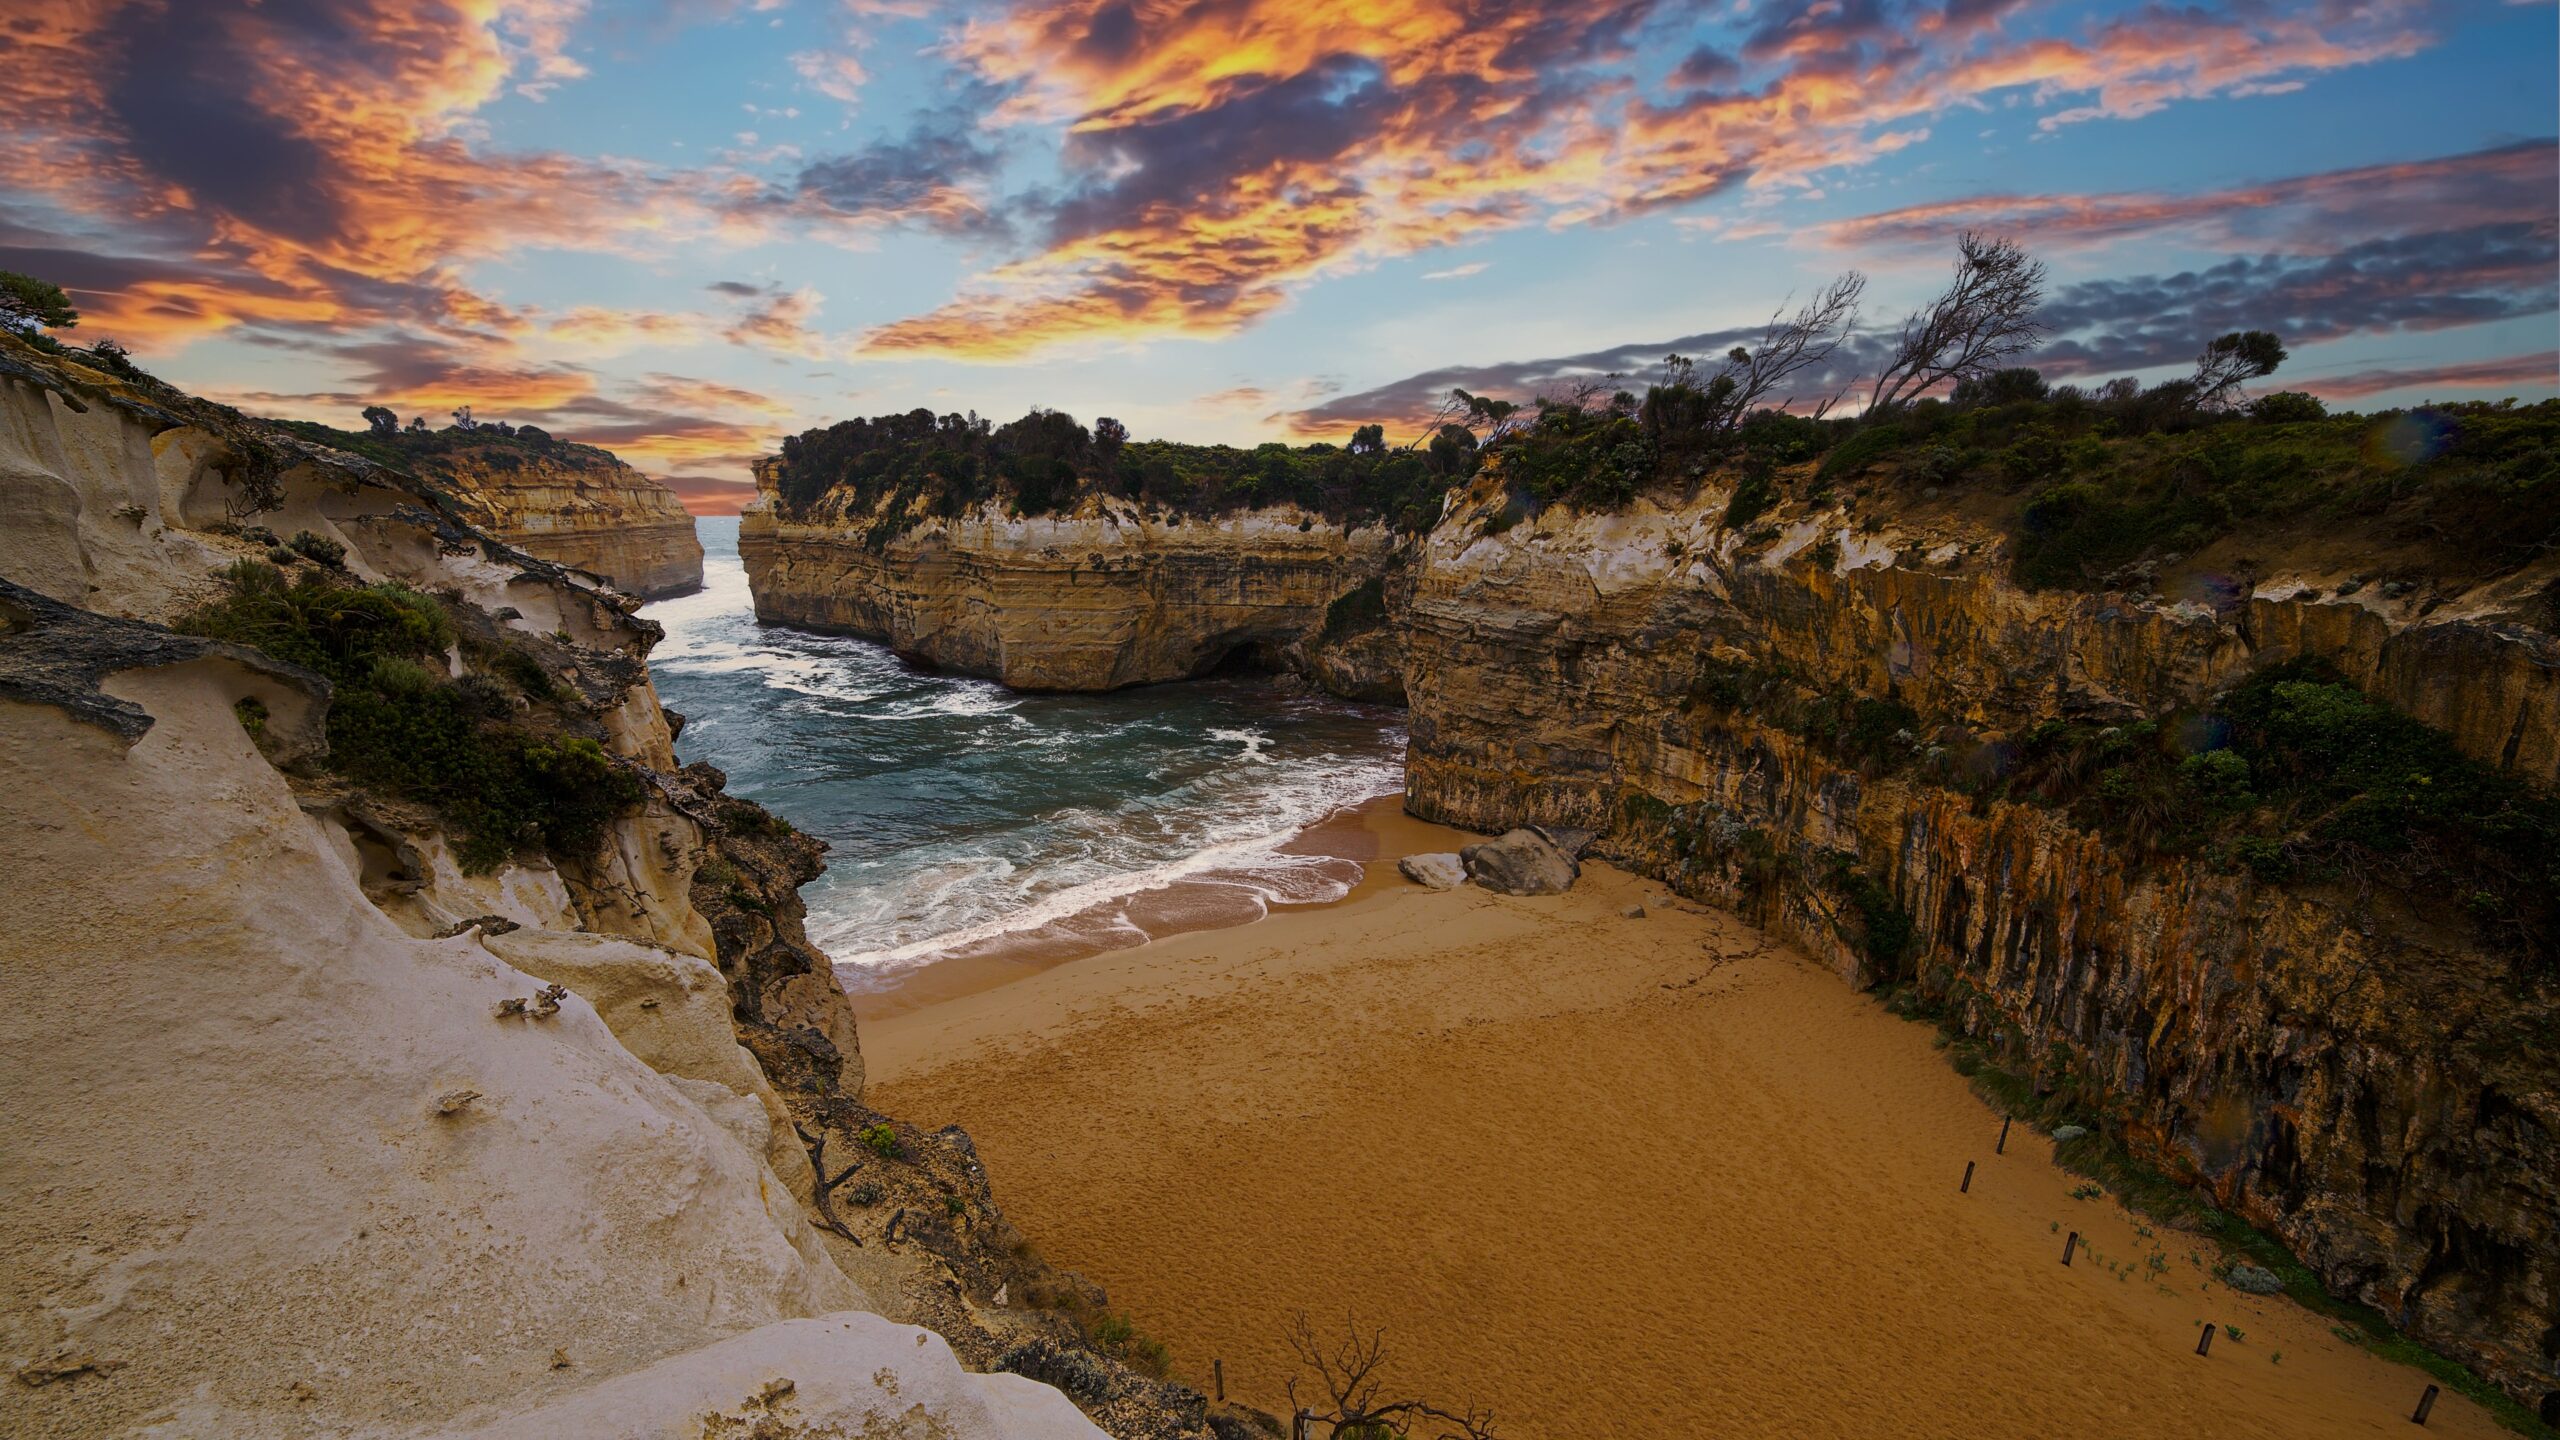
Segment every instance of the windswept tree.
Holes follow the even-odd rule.
[[[2192,403],[2200,409],[2224,409],[2244,402],[2243,382],[2272,374],[2289,355],[2278,336],[2270,332],[2253,330],[2227,333],[2209,342],[2199,355],[2193,375],[2187,380],[2193,391]]]
[[[1462,388],[1452,388],[1449,400],[1460,407],[1472,428],[1478,424],[1487,428],[1482,441],[1488,445],[1506,435],[1520,415],[1519,403],[1486,396],[1476,395]]]
[[[1694,360],[1674,353],[1665,358],[1663,382],[1651,387],[1636,414],[1664,459],[1676,464],[1695,454],[1721,451],[1748,417],[1775,397],[1783,409],[1795,398],[1780,390],[1798,375],[1825,365],[1853,331],[1866,279],[1852,270],[1826,285],[1790,316],[1783,305],[1771,315],[1756,343],[1731,348],[1714,374],[1701,383]],[[1815,407],[1817,417],[1836,401],[1836,395]]]
[[[40,328],[67,329],[76,327],[79,317],[64,291],[57,285],[19,272],[0,270],[0,322],[17,331],[28,332]]]
[[[1352,455],[1371,456],[1383,454],[1386,448],[1382,425],[1372,424],[1356,427],[1346,450]]]
[[[1125,424],[1112,417],[1098,417],[1094,424],[1092,439],[1095,450],[1106,458],[1116,456],[1129,440],[1129,432]]]
[[[370,433],[376,436],[394,436],[399,430],[399,419],[395,412],[385,406],[371,405],[361,410],[361,416],[367,423]]]
[[[1728,434],[1798,374],[1825,365],[1853,330],[1867,277],[1853,269],[1824,286],[1791,316],[1784,314],[1783,304],[1769,319],[1757,344],[1732,349],[1717,377],[1734,383],[1720,420],[1718,435]],[[1792,395],[1779,395],[1781,408],[1793,400]],[[1834,402],[1826,401],[1816,409],[1817,416]]]
[[[1905,320],[1892,355],[1873,383],[1867,414],[1878,417],[1942,384],[1977,377],[1999,368],[2000,362],[2033,348],[2045,331],[2035,318],[2042,301],[2046,269],[2013,241],[1967,231],[1958,238],[1959,256],[1953,280],[1944,291]]]

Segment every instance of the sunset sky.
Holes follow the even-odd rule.
[[[784,433],[843,417],[923,406],[1010,418],[1037,404],[1190,441],[1340,438],[1365,419],[1406,426],[1452,383],[1521,396],[1567,375],[1646,370],[1668,349],[1707,350],[1844,267],[1869,272],[1868,323],[1883,326],[1944,275],[1952,234],[1968,225],[2015,235],[2051,263],[2049,378],[2165,375],[2223,329],[2274,328],[2296,352],[2275,383],[2359,406],[2553,392],[2559,381],[2560,11],[2538,3],[2053,4],[2014,0],[1473,3],[1469,0],[654,0],[165,0],[0,0],[0,264],[61,282],[86,314],[79,338],[116,337],[163,377],[256,412],[353,424],[362,404],[538,423],[674,478],[706,510]]]

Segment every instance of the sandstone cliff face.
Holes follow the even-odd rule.
[[[1388,699],[1401,668],[1380,623],[1327,625],[1337,603],[1383,580],[1400,552],[1395,535],[1380,525],[1345,532],[1291,509],[1249,511],[1212,520],[1150,515],[1128,501],[1089,499],[1074,514],[1011,519],[989,506],[956,519],[930,518],[876,548],[865,540],[877,517],[824,514],[804,521],[780,513],[771,461],[759,470],[760,499],[741,520],[740,546],[760,619],[877,639],[925,663],[1032,690],[1101,690],[1198,676],[1232,660],[1301,671],[1359,697]]]
[[[452,488],[472,525],[535,556],[602,576],[627,593],[652,599],[690,592],[702,583],[702,552],[691,517],[670,489],[603,451],[580,445],[556,444],[538,451],[502,442],[423,458],[420,471]]]
[[[762,811],[722,798],[716,774],[680,771],[643,662],[655,628],[570,572],[470,531],[407,477],[278,434],[164,388],[128,382],[0,337],[0,825],[10,834],[11,910],[0,933],[0,1079],[9,1092],[0,1248],[13,1282],[0,1302],[0,1429],[12,1435],[642,1435],[870,1433],[1090,1437],[1100,1433],[1058,1392],[1014,1377],[963,1374],[949,1349],[877,1312],[910,1313],[930,1257],[876,1258],[811,1221],[818,1193],[800,1129],[857,1100],[861,1070],[848,1010],[784,900],[811,856]],[[219,566],[265,552],[241,521],[342,543],[349,575],[438,590],[464,626],[505,627],[574,702],[645,795],[586,856],[523,854],[489,874],[465,874],[434,816],[355,789],[319,768],[328,683],[255,652],[158,627],[216,591]],[[711,873],[759,924],[695,903]]]
[[[2334,1290],[2361,1298],[2549,1415],[2560,1386],[2560,1075],[2551,1048],[2560,1000],[2469,936],[2343,886],[2283,889],[2183,861],[2133,868],[2104,841],[2042,806],[1991,803],[1909,776],[1870,777],[1757,715],[1700,699],[1713,666],[1782,668],[1812,686],[1898,699],[1937,724],[2011,735],[2052,716],[2111,722],[2158,716],[2289,653],[2324,654],[2370,692],[2452,733],[2468,754],[2547,783],[2560,777],[2560,645],[2534,618],[2555,562],[2470,593],[2334,594],[2345,574],[2276,566],[2250,595],[2219,607],[2016,589],[1994,535],[1951,519],[1919,531],[1818,512],[1755,544],[1718,527],[1726,496],[1711,489],[1695,501],[1605,517],[1552,513],[1495,536],[1482,525],[1500,495],[1481,489],[1429,538],[1403,616],[1412,720],[1407,807],[1423,817],[1487,831],[1538,821],[1597,830],[1595,852],[1756,916],[1860,981],[1912,980],[2019,1072],[2095,1088],[2134,1151],[2284,1239]],[[1884,884],[1917,928],[1914,952],[1884,976],[1861,949],[1859,916],[1827,874],[1842,859]]]

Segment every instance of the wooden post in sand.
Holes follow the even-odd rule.
[[[1213,1359],[1214,1392],[1217,1403],[1224,1404],[1226,1399],[1224,1389],[1222,1359]]]
[[[2414,1423],[2422,1426],[2426,1424],[2434,1404],[2439,1394],[2439,1386],[2430,1383],[2425,1389],[2411,1418]]]
[[[2203,1326],[2195,1353],[2199,1356],[2207,1356],[2217,1327],[2213,1322],[2205,1322]]]
[[[1976,1166],[1976,1162],[1968,1160],[1960,1186],[1960,1193],[1969,1193],[1970,1182],[1973,1177]]]
[[[1995,1154],[2005,1153],[2005,1143],[2012,1121],[2012,1117],[2004,1115],[2003,1124],[1997,1141],[1995,1145]]]
[[[2076,1231],[2071,1231],[2067,1237],[2065,1249],[2062,1256],[2062,1265],[2069,1266],[2072,1262],[2073,1257],[2077,1244],[2078,1236]]]

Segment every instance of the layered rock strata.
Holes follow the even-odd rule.
[[[989,1369],[1019,1342],[1076,1343],[1072,1325],[993,1298],[1061,1284],[1006,1226],[964,1135],[925,1136],[861,1108],[859,1043],[843,995],[802,933],[794,887],[816,869],[818,846],[723,788],[716,770],[680,770],[644,661],[656,633],[627,598],[469,528],[433,485],[260,425],[162,386],[0,339],[0,828],[10,835],[10,912],[0,932],[1,1248],[13,1283],[0,1299],[0,1430],[14,1436],[881,1435],[1092,1437],[1102,1433],[1058,1390]],[[637,786],[589,853],[547,853],[537,843],[476,874],[436,814],[329,770],[329,682],[255,650],[173,634],[164,624],[223,591],[225,567],[268,554],[270,530],[342,545],[333,583],[396,581],[441,596],[462,638],[447,664],[498,641],[547,678],[550,711]],[[1086,1403],[1126,1435],[1199,1436],[1207,1421],[1199,1397],[1094,1360]],[[868,1191],[897,1209],[863,1208],[841,1190],[865,1130],[901,1137],[867,1158]]]
[[[759,466],[760,498],[741,519],[740,544],[759,619],[876,639],[925,664],[1036,690],[1102,690],[1199,676],[1230,662],[1301,673],[1337,694],[1392,702],[1400,699],[1401,658],[1385,619],[1383,595],[1401,550],[1393,531],[1374,525],[1346,532],[1292,508],[1248,511],[1211,519],[1150,512],[1128,501],[1088,496],[1072,514],[1012,518],[989,505],[959,517],[929,517],[904,528],[873,515],[788,515],[778,501],[776,459]]]
[[[2560,777],[2560,654],[2543,607],[2560,560],[2469,588],[2352,585],[2339,564],[2261,558],[2259,583],[2217,605],[2020,589],[2010,582],[2000,536],[1951,515],[1927,524],[1819,507],[1749,539],[1720,527],[1722,492],[1600,517],[1556,511],[1497,534],[1484,523],[1505,501],[1489,481],[1429,537],[1402,618],[1412,716],[1406,804],[1421,817],[1487,832],[1533,823],[1595,830],[1594,853],[1752,914],[1862,983],[1912,982],[2020,1073],[2097,1092],[2134,1152],[2280,1237],[2337,1292],[2359,1298],[2550,1415],[2560,1394],[2560,1180],[2560,995],[2472,933],[2343,884],[2280,887],[2186,860],[2141,863],[2049,807],[2000,802],[1832,757],[1719,688],[1717,676],[1775,674],[1808,691],[1893,699],[1921,716],[1907,749],[1944,734],[2015,737],[2050,718],[2114,724],[2164,716],[2288,655],[2322,655],[2370,693],[2449,732],[2469,755],[2545,785]],[[1915,931],[1906,957],[1887,969],[1871,957],[1850,873],[1878,884]]]
[[[701,587],[703,553],[690,516],[672,490],[601,449],[560,442],[538,447],[495,441],[420,458],[418,468],[428,477],[451,488],[470,524],[534,556],[599,575],[627,593],[650,600],[685,593]]]

